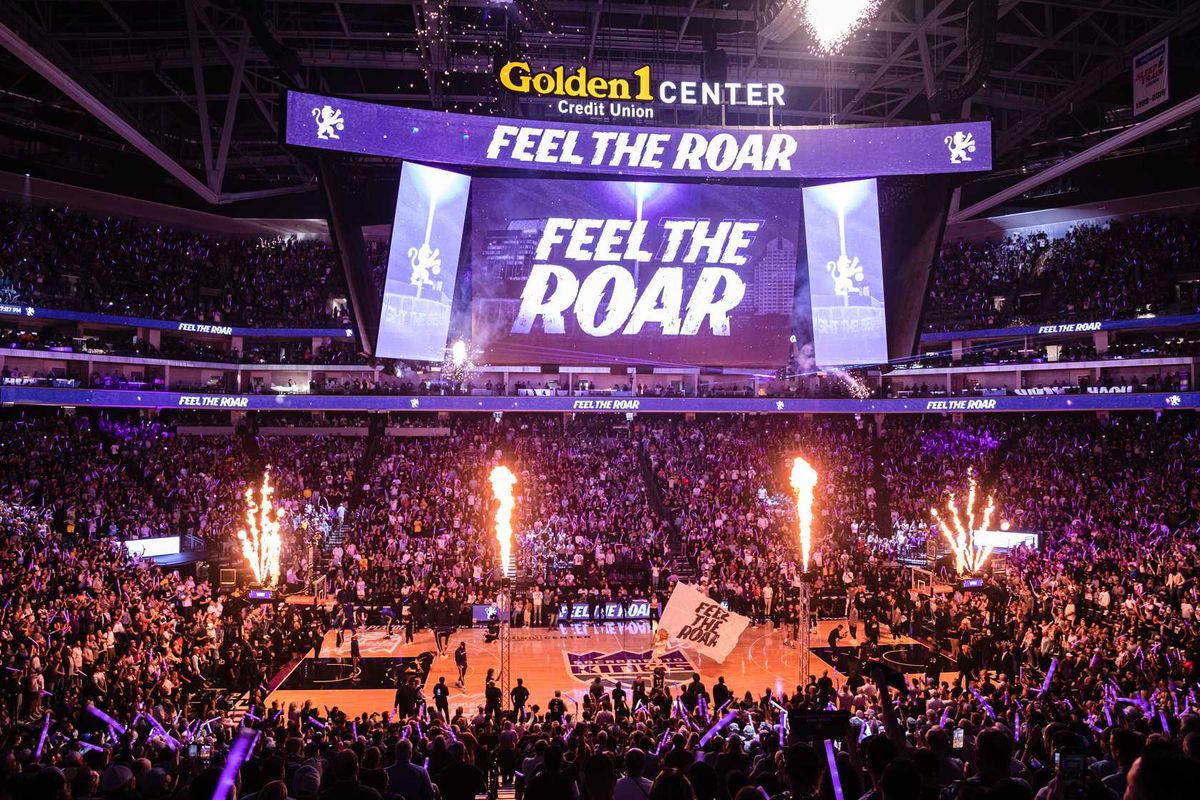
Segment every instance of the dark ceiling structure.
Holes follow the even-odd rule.
[[[497,66],[519,56],[538,67],[586,65],[598,74],[625,75],[648,63],[658,79],[699,80],[719,62],[728,80],[781,81],[787,88],[786,108],[775,110],[775,125],[903,123],[958,117],[993,121],[997,173],[972,191],[978,196],[1073,155],[1130,126],[1130,60],[1149,44],[1170,36],[1176,100],[1195,93],[1193,59],[1200,23],[1200,0],[983,0],[990,41],[977,85],[955,96],[982,58],[968,35],[968,0],[884,0],[877,16],[836,55],[816,54],[808,32],[788,21],[794,0],[584,0],[346,0],[83,0],[0,0],[0,167],[78,184],[190,205],[309,213],[319,206],[314,163],[280,145],[280,93],[291,85],[345,97],[457,111],[540,118],[551,114],[547,99],[517,99],[499,87]],[[1176,180],[1194,179],[1196,165],[1177,153],[1193,143],[1189,117],[1133,144],[1139,154],[1172,153]],[[655,124],[712,123],[710,110],[663,110]],[[769,124],[765,109],[730,109],[725,124]],[[356,175],[395,174],[394,166],[362,159],[347,165]]]

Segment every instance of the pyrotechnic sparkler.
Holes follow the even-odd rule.
[[[457,384],[463,384],[472,379],[476,373],[477,369],[469,344],[462,340],[456,340],[447,350],[444,356],[441,371],[444,380]]]
[[[791,484],[796,494],[797,510],[799,521],[799,532],[804,572],[808,571],[811,546],[811,533],[813,518],[814,489],[818,479],[818,472],[801,457],[796,457],[793,462],[791,477]]]
[[[977,482],[972,474],[969,478],[969,489],[967,505],[964,519],[958,508],[954,495],[950,495],[946,505],[949,514],[948,523],[941,518],[936,507],[931,509],[932,515],[943,535],[949,543],[956,557],[956,567],[959,574],[980,572],[991,552],[992,547],[977,547],[975,543],[975,535],[977,531],[987,529],[995,509],[993,497],[989,495],[979,525],[976,524],[976,502]]]
[[[501,465],[492,469],[490,476],[493,493],[499,504],[495,517],[496,535],[499,544],[501,565],[505,576],[509,574],[511,565],[512,537],[512,514],[514,506],[513,489],[516,483],[516,477],[508,467]]]
[[[238,530],[238,536],[242,545],[243,554],[249,563],[257,581],[263,586],[276,585],[280,576],[280,559],[282,543],[281,526],[277,513],[272,515],[273,505],[271,499],[273,493],[268,470],[264,474],[260,492],[260,501],[255,503],[252,487],[246,490],[247,509],[246,514],[247,530]]]

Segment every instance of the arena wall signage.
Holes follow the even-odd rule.
[[[921,342],[944,342],[986,338],[1000,338],[1016,336],[1046,336],[1118,330],[1152,329],[1200,325],[1200,314],[1192,314],[1132,319],[1062,323],[968,330],[929,332],[921,334]]]
[[[294,92],[287,93],[286,144],[446,165],[550,170],[561,173],[688,178],[732,177],[770,180],[975,172],[991,170],[991,127],[989,122],[977,122],[881,127],[658,128],[560,122],[531,124],[529,120],[437,112]]]
[[[621,119],[654,119],[655,103],[665,106],[719,106],[773,107],[785,105],[783,84],[772,82],[731,82],[655,80],[652,65],[640,66],[627,76],[606,77],[581,66],[570,69],[562,65],[539,71],[525,61],[511,61],[502,66],[499,72],[500,83],[508,91],[521,96],[559,98],[551,105],[558,113]]]
[[[877,400],[740,398],[622,398],[528,397],[285,395],[234,395],[104,389],[87,390],[5,385],[0,388],[1,404],[114,407],[163,409],[343,411],[508,412],[563,413],[677,413],[850,414],[981,413],[1068,411],[1179,411],[1200,408],[1200,392],[1090,394],[937,399],[918,398]]]
[[[204,335],[249,337],[254,338],[353,338],[353,329],[346,328],[258,328],[222,325],[218,323],[187,322],[44,308],[25,305],[0,304],[0,316],[10,316],[31,319],[59,320],[163,330]]]
[[[647,620],[651,618],[650,604],[648,600],[636,599],[623,603],[563,603],[559,605],[559,618],[561,622],[576,621],[629,620]]]

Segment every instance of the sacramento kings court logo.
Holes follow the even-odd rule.
[[[611,653],[590,652],[584,653],[564,653],[571,676],[581,683],[589,684],[598,676],[607,690],[611,689],[619,680],[626,688],[637,678],[641,678],[649,685],[652,681],[654,667],[650,666],[651,650],[639,651],[619,651]],[[663,656],[660,663],[666,670],[665,680],[668,684],[689,681],[696,669],[682,652],[672,651]]]

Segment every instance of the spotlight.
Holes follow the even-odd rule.
[[[803,7],[804,23],[814,38],[816,49],[820,52],[831,54],[839,51],[853,34],[875,16],[881,4],[881,0],[800,0]]]
[[[882,0],[771,0],[759,17],[759,34],[772,41],[780,42],[790,38],[802,27],[808,30],[813,40],[813,51],[824,54],[833,54],[839,52],[853,34],[874,18],[882,4]]]

